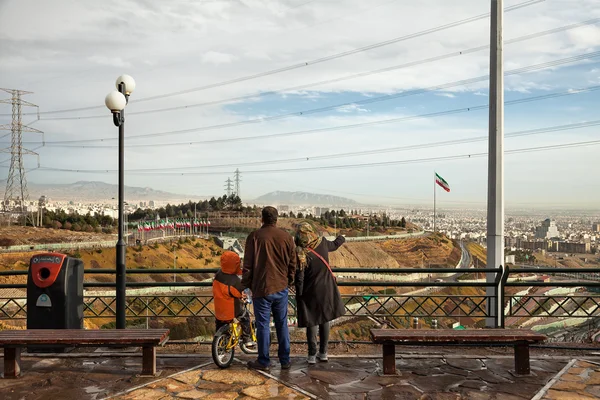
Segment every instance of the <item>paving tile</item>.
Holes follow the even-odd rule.
[[[468,389],[475,389],[480,390],[485,387],[486,387],[486,383],[480,380],[467,380],[463,382],[462,382],[459,387],[461,389],[467,388]]]
[[[369,400],[412,400],[419,399],[423,393],[415,388],[411,386],[405,385],[399,386],[395,386],[382,388],[382,389],[368,393],[366,398]]]
[[[586,385],[585,383],[574,382],[564,381],[560,381],[552,385],[552,389],[565,391],[572,392],[577,392],[585,389]]]
[[[565,374],[560,377],[560,381],[571,382],[583,382],[584,380],[584,378],[578,375],[575,375],[570,373],[571,372],[569,369],[569,373],[565,373]]]
[[[595,396],[596,398],[600,398],[600,385],[589,385],[585,388],[584,392],[585,394]]]
[[[450,387],[459,385],[465,380],[463,377],[454,375],[439,375],[435,376],[421,376],[409,378],[409,382],[424,392],[437,391],[447,391]]]
[[[191,371],[173,376],[172,379],[176,380],[180,382],[193,385],[197,383],[199,379],[202,372],[201,370],[193,370],[195,371]]]
[[[121,400],[159,400],[171,398],[171,396],[159,390],[153,389],[139,389],[119,398]]]
[[[446,359],[447,364],[458,369],[464,370],[471,371],[481,370],[485,365],[481,360],[475,359]]]
[[[543,399],[546,400],[597,400],[597,397],[588,396],[578,393],[572,393],[561,391],[550,389],[548,391]]]
[[[589,375],[587,379],[585,379],[585,382],[590,385],[599,385],[600,383],[600,372],[592,371]]]
[[[477,377],[481,379],[487,383],[494,384],[501,384],[512,383],[511,380],[497,374],[488,369],[489,370],[484,370],[476,371],[472,372],[472,375]]]
[[[206,398],[209,393],[205,391],[202,391],[194,389],[195,390],[191,390],[177,394],[176,397],[180,399],[202,399]]]
[[[270,398],[278,396],[289,396],[294,394],[294,391],[287,387],[282,385],[276,382],[274,383],[267,383],[262,385],[254,386],[250,386],[243,389],[242,392],[245,395],[257,399],[263,399]]]
[[[160,382],[153,383],[147,386],[147,388],[154,389],[163,389],[167,391],[172,393],[183,392],[194,388],[192,385],[180,382],[174,379],[168,378],[170,379],[165,379],[158,381]]]
[[[494,387],[494,391],[496,391],[500,394],[508,394],[516,397],[522,399],[529,399],[532,397],[541,389],[542,385],[538,384],[533,384],[513,383],[515,384],[498,385]]]
[[[529,399],[532,397],[530,396],[525,397],[517,396],[512,394],[500,393],[496,393],[494,399],[497,400],[518,400]]]
[[[217,393],[213,393],[208,395],[203,399],[210,400],[236,400],[238,396],[238,392],[219,392]]]
[[[491,397],[492,399],[493,394],[482,391],[469,391],[464,393],[463,394],[463,398],[466,400],[490,400]]]
[[[202,373],[201,380],[228,384],[239,383],[247,385],[258,385],[264,383],[265,379],[262,376],[255,372],[247,369],[226,369],[224,370],[209,370]]]
[[[305,374],[311,378],[330,384],[328,385],[338,385],[358,381],[363,379],[369,375],[367,372],[359,370],[331,368],[323,369],[316,369],[308,368]]]

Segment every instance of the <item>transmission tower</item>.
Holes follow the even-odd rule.
[[[235,187],[235,194],[239,197],[241,198],[240,191],[241,173],[238,168],[234,173]]]
[[[233,186],[233,181],[230,179],[232,178],[228,178],[225,185],[226,191],[228,197],[232,194]]]
[[[22,132],[42,133],[42,144],[44,144],[43,135],[42,131],[30,127],[22,124],[22,107],[25,106],[37,107],[38,106],[22,99],[22,95],[33,93],[20,90],[0,88],[3,91],[11,95],[11,99],[6,99],[0,100],[0,103],[12,104],[12,120],[11,124],[0,125],[0,130],[6,130],[10,131],[11,139],[11,147],[0,149],[0,153],[9,153],[11,157],[3,204],[3,211],[16,211],[16,207],[10,209],[13,203],[15,206],[20,205],[20,213],[26,214],[26,202],[29,198],[27,187],[26,172],[23,163],[23,155],[34,155],[38,157],[38,168],[39,166],[39,157],[38,153],[28,149],[23,148],[22,141]],[[39,108],[38,110],[38,120],[39,118]],[[9,161],[8,159],[0,163]]]

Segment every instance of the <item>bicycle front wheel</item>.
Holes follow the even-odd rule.
[[[230,330],[230,324],[221,327],[215,334],[212,344],[212,357],[215,364],[220,368],[228,368],[233,361],[235,352],[235,346],[231,345],[232,338]]]

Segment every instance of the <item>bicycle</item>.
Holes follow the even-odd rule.
[[[252,347],[248,347],[245,342],[239,343],[242,336],[242,326],[238,319],[234,318],[232,322],[219,328],[213,337],[212,346],[212,356],[213,360],[218,367],[223,369],[229,367],[233,361],[236,347],[239,345],[242,351],[246,354],[257,354],[258,350],[255,321],[251,320],[250,322],[251,340],[256,344]],[[249,300],[244,300],[244,310],[242,316],[250,315],[248,308]]]

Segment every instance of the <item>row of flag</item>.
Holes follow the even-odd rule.
[[[173,220],[166,219],[162,220],[149,222],[142,222],[138,223],[138,231],[152,231],[156,230],[177,229],[184,229],[194,227],[194,228],[203,227],[208,227],[212,224],[209,220],[187,219],[177,219]]]

